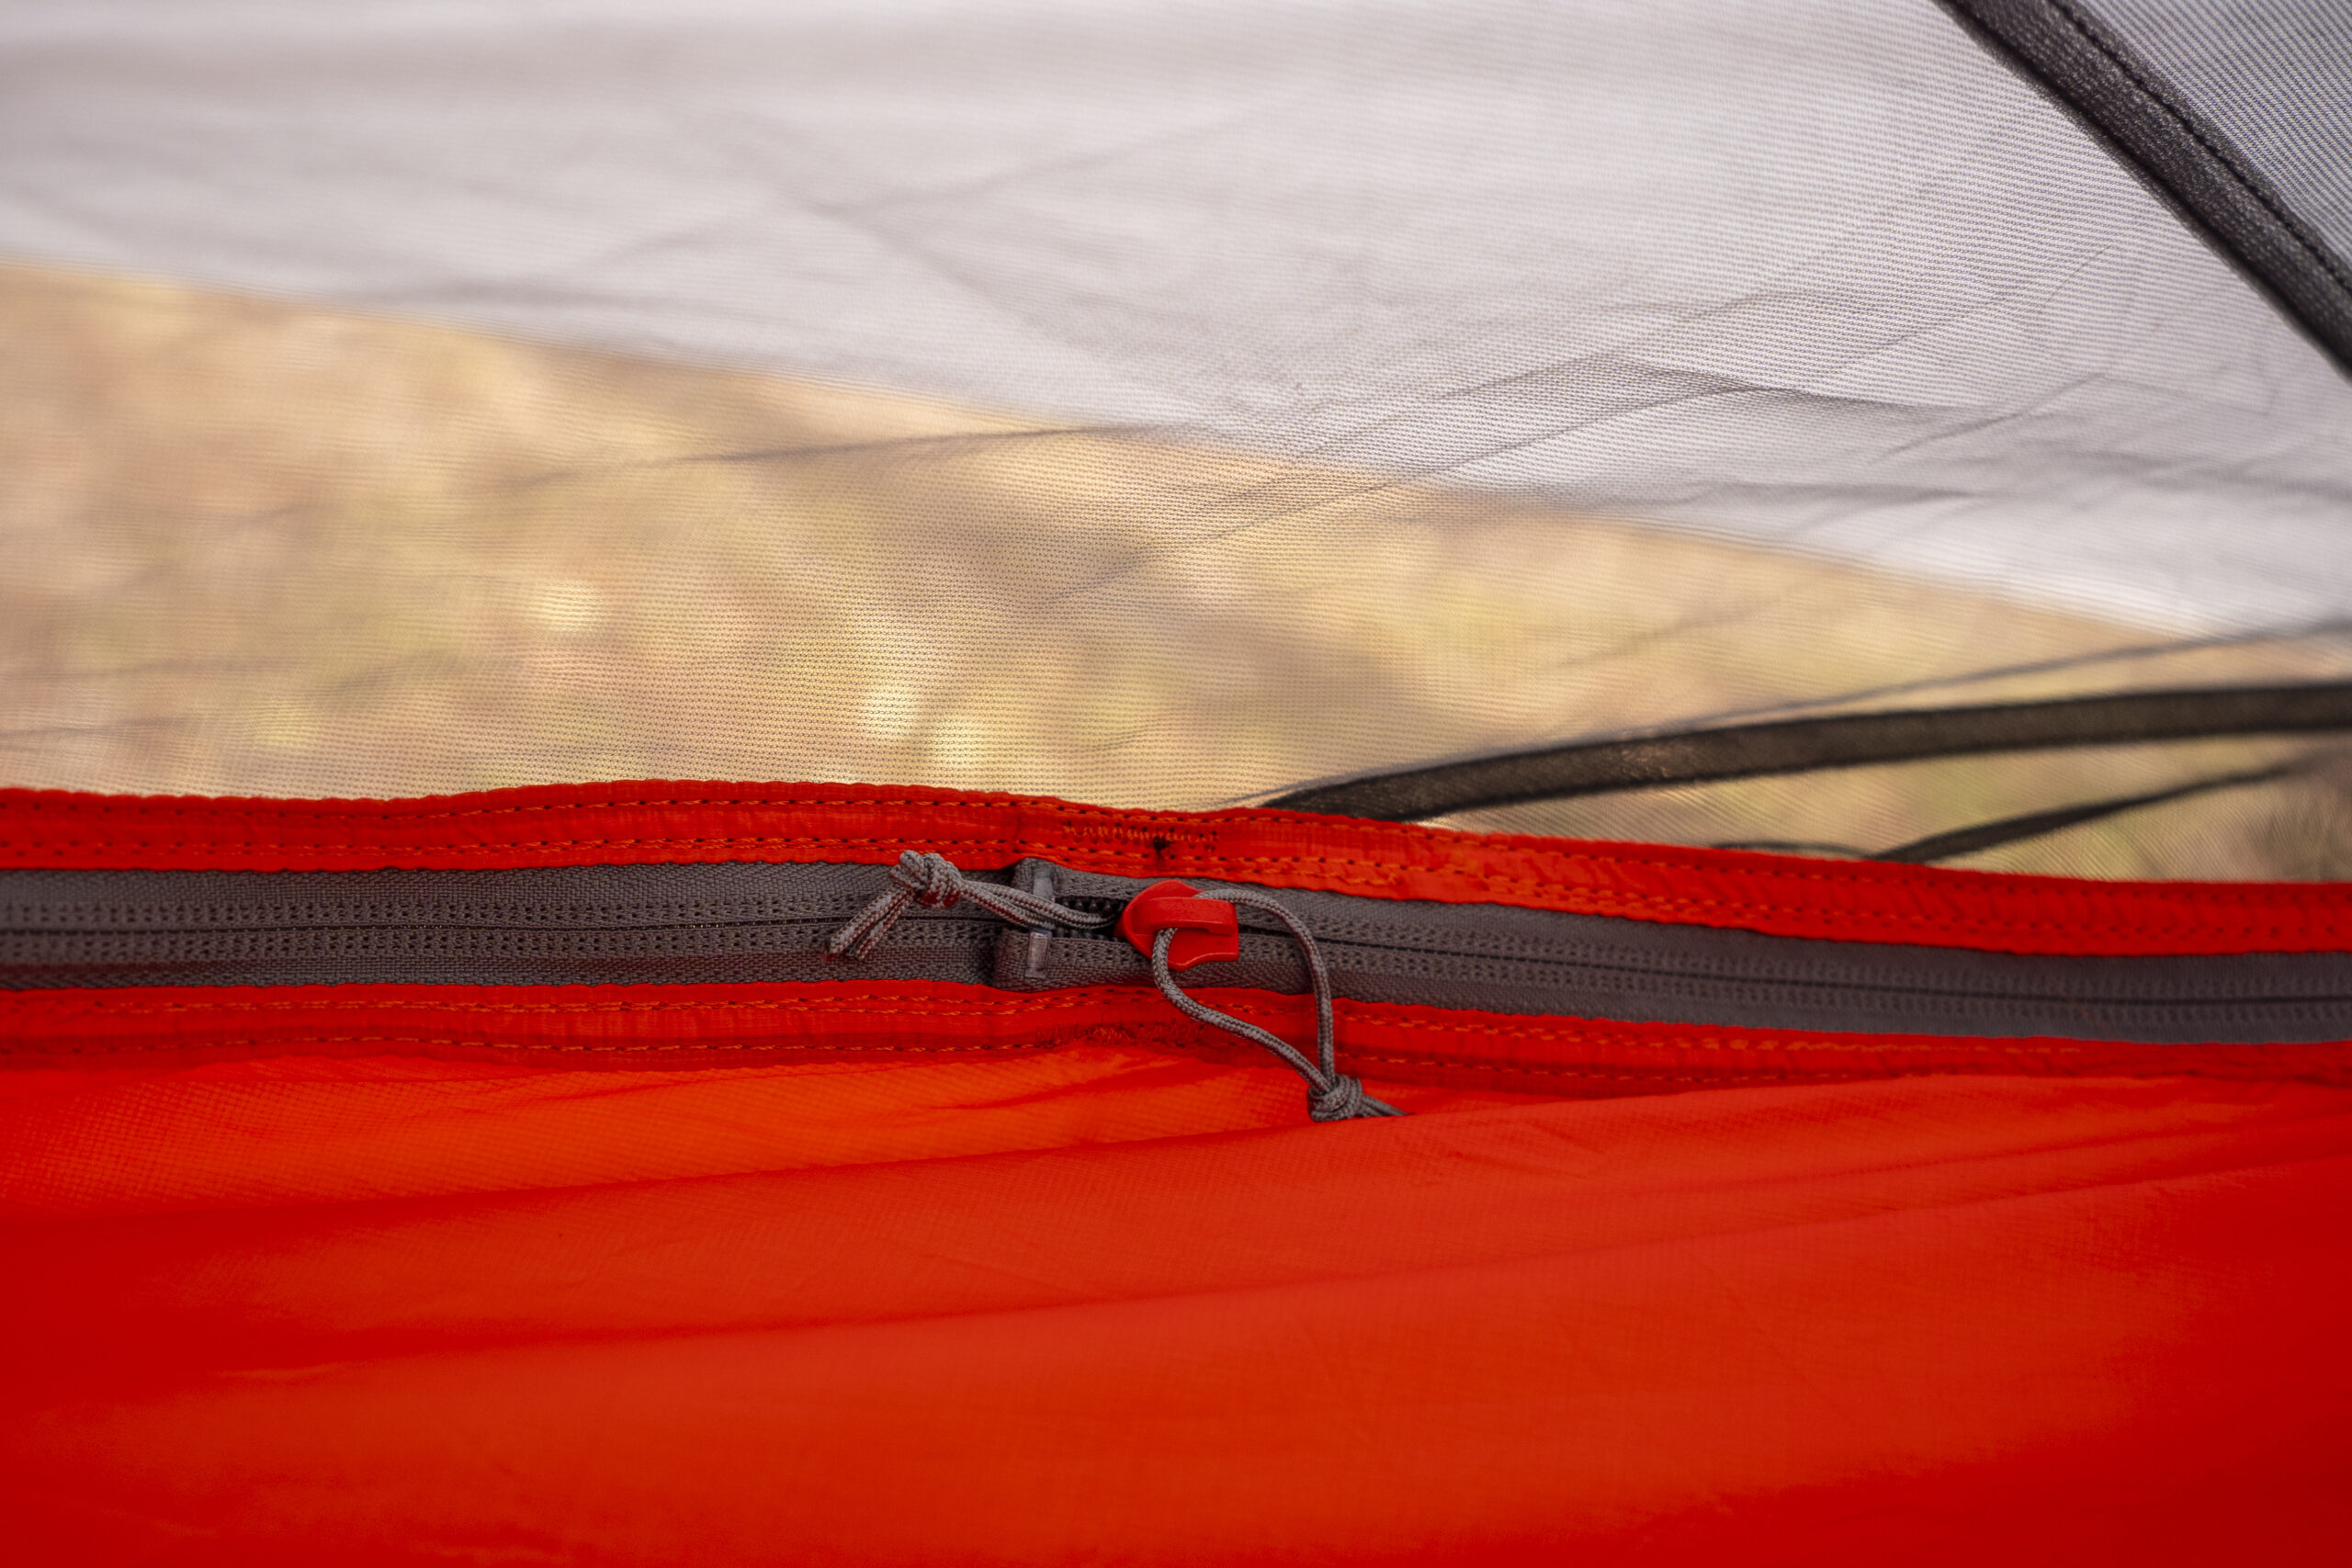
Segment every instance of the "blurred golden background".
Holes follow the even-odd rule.
[[[1772,550],[1351,472],[741,372],[663,364],[186,288],[16,267],[0,278],[0,784],[115,791],[388,796],[548,781],[639,777],[897,781],[1033,792],[1112,804],[1196,807],[1259,798],[1305,780],[1484,750],[1739,715],[2346,673],[2352,650],[2338,635],[2212,643]],[[1880,849],[1982,819],[2176,784],[2315,751],[2311,742],[2234,742],[1975,759],[1606,796],[1481,814],[1458,825],[1692,842],[1774,840]],[[2352,867],[2352,818],[2340,769],[2324,758],[2293,778],[2134,812],[1958,863],[2101,876],[2318,877]]]

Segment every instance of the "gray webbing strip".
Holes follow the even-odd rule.
[[[889,885],[875,864],[721,863],[438,871],[280,872],[0,870],[0,989],[370,984],[605,985],[825,981],[842,973],[827,944]],[[1889,942],[1843,942],[1485,904],[1449,904],[1283,889],[1278,899],[1310,927],[1338,998],[1608,1021],[1976,1037],[2037,1036],[2150,1043],[2289,1043],[2352,1040],[2352,953],[2331,952],[2148,956],[2022,954]],[[1146,881],[1025,862],[1008,872],[962,872],[967,892],[952,909],[912,901],[859,974],[1030,990],[1154,984],[1147,954],[1103,929],[1039,923],[1014,930],[974,903],[969,888],[1008,884],[1089,919],[1114,916]],[[1240,961],[1215,967],[1213,985],[1303,994],[1312,984],[1298,945],[1278,920],[1242,905]],[[1266,889],[1195,877],[1204,893]]]
[[[1699,728],[1664,734],[1591,741],[1416,766],[1297,787],[1264,803],[1272,807],[1393,820],[1422,820],[1469,810],[1596,794],[1969,755],[2240,736],[2352,731],[2352,681],[2267,686],[2176,689],[1973,705],[1892,709]]]

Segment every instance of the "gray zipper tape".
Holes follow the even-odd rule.
[[[872,957],[852,965],[826,959],[827,940],[886,884],[887,868],[868,865],[731,863],[481,871],[321,873],[0,871],[0,988],[369,983],[550,985],[923,978],[1028,990],[1152,984],[1144,956],[1114,935],[1019,931],[958,909],[915,908]],[[2048,1036],[2147,1043],[2306,1043],[2352,1038],[2352,954],[2312,953],[2143,958],[2018,955],[1903,944],[1845,942],[1526,909],[1253,888],[1279,898],[1311,927],[1343,998],[1530,1015],[1740,1027],[1984,1037]],[[1306,978],[1294,942],[1245,912],[1241,961],[1192,971],[1188,983],[1303,992]],[[1147,884],[1031,862],[977,879],[1012,882],[1076,907],[1113,910]]]

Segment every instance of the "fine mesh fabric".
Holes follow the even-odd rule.
[[[2340,264],[2352,255],[2352,10],[2336,0],[2200,0],[2192,6],[2158,0],[2098,0],[2097,10],[2162,73],[2168,85],[2227,136],[2232,143],[2290,202],[2297,216],[2323,237]]]
[[[220,793],[388,795],[607,776],[838,778],[1038,791],[1116,804],[1199,807],[1265,797],[1305,780],[1573,739],[1766,714],[2352,674],[2352,385],[2097,141],[1929,2],[1653,5],[392,5],[28,0],[0,13],[0,773],[11,784]],[[2191,794],[1960,863],[2123,875],[2326,876],[2352,864],[2342,771],[2325,742],[2250,739],[1915,764],[1511,807],[1462,824],[1871,853],[1995,818],[2295,764],[2259,784]],[[2102,8],[2325,226],[2343,101],[2332,59],[2222,6],[2166,31],[2128,5]]]

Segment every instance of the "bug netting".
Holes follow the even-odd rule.
[[[1260,801],[1313,782],[1562,743],[1822,714],[2340,681],[2348,671],[2352,390],[2313,329],[2052,92],[1934,5],[870,6],[145,4],[16,5],[0,20],[0,335],[6,782],[107,791],[379,796],[601,777],[814,778],[933,784],[1170,807]],[[2188,733],[1651,786],[1415,814],[1465,826],[1855,855],[1919,845],[1959,864],[2097,875],[2324,878],[2352,863],[2345,767],[2327,731],[2199,736]],[[2344,27],[2326,8],[2099,8],[2324,244],[2346,242]],[[2085,820],[1951,846],[1945,834],[2078,807]]]

